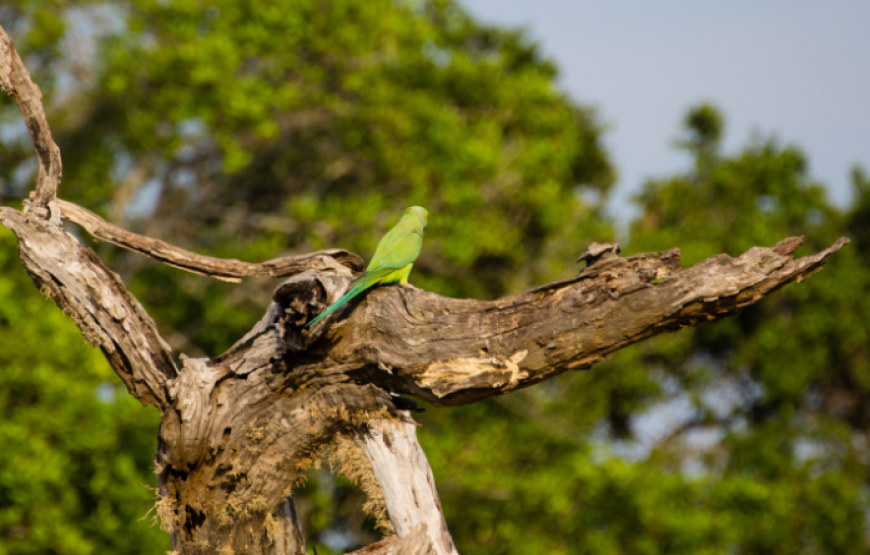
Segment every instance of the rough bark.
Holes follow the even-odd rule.
[[[286,368],[260,357],[275,348],[271,337],[263,336],[241,357],[235,357],[219,364],[203,359],[187,359],[178,380],[170,385],[174,405],[163,413],[156,459],[161,499],[165,502],[163,518],[170,530],[175,548],[184,554],[203,549],[253,553],[305,553],[298,522],[287,517],[286,501],[295,486],[303,480],[301,472],[320,459],[323,449],[338,433],[359,433],[371,418],[397,416],[389,395],[376,387],[347,384],[288,383]]]
[[[407,392],[438,406],[468,403],[532,385],[568,370],[588,369],[614,351],[657,334],[720,319],[819,269],[846,239],[811,257],[791,258],[802,238],[789,238],[770,248],[755,247],[735,259],[721,254],[682,270],[677,250],[618,258],[618,245],[595,244],[580,258],[589,264],[577,277],[491,302],[451,299],[406,286],[385,286],[368,292],[312,330],[303,325],[342,295],[362,267],[362,259],[348,251],[334,250],[255,264],[200,256],[157,240],[132,234],[77,206],[54,198],[61,176],[60,154],[52,139],[39,94],[5,32],[0,27],[0,86],[17,101],[34,141],[40,165],[36,189],[24,212],[0,207],[0,222],[17,234],[22,261],[37,287],[71,317],[92,344],[99,346],[132,395],[162,412],[156,463],[160,491],[156,510],[178,553],[220,553],[305,554],[304,538],[292,494],[304,471],[327,451],[339,468],[353,468],[368,484],[378,483],[385,511],[397,534],[355,553],[394,555],[457,553],[442,516],[434,481],[402,399],[390,392]],[[156,325],[116,275],[61,227],[61,217],[77,223],[94,236],[189,271],[229,281],[253,275],[292,276],[279,287],[263,319],[228,352],[211,359],[180,358],[179,370]],[[346,450],[334,448],[337,442],[356,446],[369,465],[357,465]]]
[[[141,402],[164,409],[171,403],[166,387],[168,380],[177,377],[177,370],[170,354],[171,349],[161,337],[154,322],[137,301],[128,291],[117,274],[106,268],[92,251],[83,247],[62,228],[44,221],[32,218],[10,208],[2,207],[0,211],[0,222],[17,235],[20,256],[25,267],[35,284],[43,294],[52,299],[75,322],[92,345],[101,349],[130,392]]]
[[[792,254],[802,241],[801,237],[785,239],[772,248],[755,247],[735,259],[723,253],[682,270],[678,250],[618,258],[615,244],[575,278],[539,287],[523,294],[490,301],[450,299],[411,287],[388,286],[375,289],[312,331],[301,331],[293,323],[284,334],[305,347],[303,357],[288,352],[288,365],[315,374],[340,369],[355,380],[375,384],[396,392],[412,394],[435,405],[459,405],[535,384],[565,371],[587,369],[618,349],[664,332],[718,320],[734,314],[736,309],[755,302],[789,282],[801,280],[817,270],[830,256],[849,241],[844,238],[816,255],[793,260]],[[317,298],[324,279],[312,274],[304,274],[277,290],[275,299]],[[292,321],[298,324],[321,310],[323,303],[313,299],[308,306],[311,312],[295,312]]]

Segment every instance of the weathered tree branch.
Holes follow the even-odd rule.
[[[170,354],[171,349],[161,337],[154,322],[124,285],[119,276],[104,266],[92,250],[84,248],[61,227],[37,224],[12,208],[0,207],[0,222],[18,236],[19,253],[26,269],[40,291],[53,300],[76,324],[90,343],[101,349],[112,366],[129,390],[140,402],[165,409],[169,402],[166,386],[167,380],[177,377],[177,371]]]
[[[573,279],[537,288],[524,294],[491,301],[449,299],[411,287],[394,286],[377,288],[343,310],[344,320],[332,318],[312,331],[299,331],[296,325],[316,314],[332,297],[323,295],[323,280],[308,273],[304,283],[298,279],[279,288],[275,296],[287,315],[287,339],[304,347],[304,359],[290,353],[288,363],[298,371],[315,374],[340,367],[353,379],[373,383],[393,391],[411,394],[439,406],[464,404],[534,384],[565,371],[587,369],[619,349],[663,332],[714,321],[733,314],[737,308],[753,303],[789,282],[800,281],[821,267],[830,256],[849,241],[843,238],[817,255],[791,259],[802,238],[788,238],[772,248],[754,247],[736,259],[722,253],[687,269],[681,269],[678,250],[619,258],[614,254],[595,257],[593,264]],[[333,282],[332,289],[344,291]]]
[[[194,273],[225,281],[239,283],[243,277],[286,277],[310,270],[327,273],[332,272],[347,275],[360,275],[366,264],[360,256],[342,249],[334,249],[301,255],[280,258],[260,263],[249,263],[231,259],[223,259],[199,255],[159,240],[132,233],[104,220],[92,212],[75,204],[58,199],[57,203],[61,210],[62,217],[80,226],[96,239],[114,244],[160,261],[170,266]]]
[[[14,48],[13,42],[4,29],[0,26],[0,89],[14,98],[22,114],[33,141],[38,156],[39,170],[36,189],[29,208],[40,218],[49,217],[50,203],[54,200],[62,175],[62,167],[60,151],[52,138],[42,103],[42,94],[38,86],[32,82],[28,71]],[[57,215],[50,214],[53,221],[59,221]]]

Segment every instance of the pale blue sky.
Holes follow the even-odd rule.
[[[832,199],[842,207],[852,197],[848,176],[851,165],[859,162],[870,172],[870,0],[834,0],[827,2],[803,0],[736,0],[721,2],[679,0],[590,2],[563,0],[459,0],[480,21],[527,27],[543,48],[543,52],[557,61],[561,71],[560,84],[577,100],[597,106],[604,121],[612,126],[605,138],[621,175],[613,204],[614,211],[623,218],[631,214],[624,204],[646,177],[666,175],[687,166],[688,158],[671,147],[686,109],[702,100],[712,101],[726,112],[726,152],[746,144],[755,130],[801,147],[809,157],[811,174],[829,186]]]

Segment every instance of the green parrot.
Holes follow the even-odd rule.
[[[414,206],[405,210],[400,220],[380,241],[365,274],[353,282],[349,291],[337,301],[304,326],[311,326],[322,320],[356,296],[366,290],[379,284],[393,283],[397,282],[407,284],[411,269],[421,249],[424,232],[428,222],[428,212],[422,207]]]

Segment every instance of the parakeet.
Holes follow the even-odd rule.
[[[418,256],[421,249],[424,232],[428,222],[428,212],[422,207],[414,206],[405,210],[399,222],[382,238],[368,267],[365,274],[353,282],[349,291],[305,326],[311,326],[322,320],[356,296],[375,285],[398,282],[406,284],[414,262]]]

